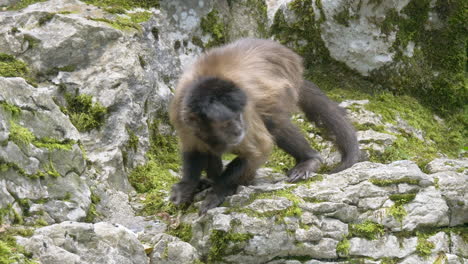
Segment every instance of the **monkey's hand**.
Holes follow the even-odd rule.
[[[198,185],[197,183],[187,182],[180,182],[178,183],[173,185],[170,198],[170,201],[176,205],[186,204],[191,203],[194,195],[195,195]]]
[[[296,182],[300,180],[304,180],[309,178],[313,176],[314,175],[313,173],[317,171],[320,167],[322,163],[320,159],[316,158],[314,158],[299,163],[293,168],[288,172],[288,178],[289,176],[288,182]]]
[[[199,215],[205,215],[208,210],[216,207],[224,202],[226,196],[224,195],[217,194],[212,191],[211,190],[203,202],[201,206],[199,211]]]

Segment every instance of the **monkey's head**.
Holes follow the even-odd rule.
[[[195,135],[211,147],[216,152],[223,152],[232,147],[242,142],[246,132],[246,128],[244,120],[243,113],[247,100],[246,94],[237,86],[232,81],[211,77],[205,77],[192,84],[186,97],[184,103],[186,107],[185,119],[187,123],[193,130]]]

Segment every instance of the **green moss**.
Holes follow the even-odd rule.
[[[92,203],[91,203],[86,214],[84,221],[88,223],[93,223],[95,218],[98,216],[99,216],[99,214],[96,209],[96,205]]]
[[[147,21],[151,18],[152,14],[149,12],[137,12],[133,13],[127,13],[126,15],[122,16],[118,16],[114,19],[113,20],[105,18],[93,18],[89,17],[89,19],[95,21],[104,22],[117,29],[120,30],[124,31],[128,30],[132,30],[134,29],[138,31],[142,31],[141,25],[138,23],[141,23]]]
[[[380,236],[384,234],[384,226],[380,224],[378,224],[369,220],[366,220],[366,221],[360,224],[350,224],[349,226],[349,230],[350,236],[362,237],[367,239],[369,240],[373,240]]]
[[[51,20],[52,20],[55,15],[55,13],[48,13],[46,14],[40,18],[39,18],[38,22],[39,26],[42,26],[49,22]]]
[[[334,19],[337,23],[342,25],[346,27],[349,27],[350,13],[348,8],[346,6],[343,10],[337,13],[333,16]]]
[[[0,76],[5,77],[19,77],[23,78],[29,83],[34,86],[36,86],[35,81],[31,74],[27,64],[20,60],[17,60],[14,56],[3,53],[0,53]]]
[[[108,9],[110,8],[115,9],[121,9],[130,10],[134,8],[143,8],[147,9],[152,8],[159,8],[160,6],[160,1],[158,0],[86,0],[83,2],[93,5],[101,7]]]
[[[424,257],[431,255],[432,251],[435,247],[434,243],[431,242],[426,239],[429,237],[428,235],[419,233],[418,235],[418,239],[416,247],[416,251],[419,256]]]
[[[319,10],[321,18],[320,20],[316,21],[312,1],[302,0],[294,0],[288,4],[289,9],[293,11],[296,19],[292,22],[286,21],[284,14],[282,10],[278,10],[275,15],[272,27],[270,29],[270,34],[282,43],[294,48],[298,53],[304,57],[306,68],[309,68],[312,64],[332,61],[328,50],[324,44],[320,34],[320,24],[326,19],[322,9],[320,1],[316,1],[316,4]]]
[[[85,222],[90,223],[94,222],[95,218],[100,215],[96,209],[96,205],[101,201],[101,199],[96,193],[92,191],[90,196],[91,202],[87,212],[86,216],[84,220]]]
[[[268,23],[267,8],[266,1],[264,0],[247,0],[246,5],[250,10],[248,11],[250,16],[256,19],[257,25],[256,33],[258,33],[260,38],[261,37],[268,37],[268,31],[266,27]]]
[[[350,242],[349,241],[347,238],[344,238],[337,244],[336,249],[336,253],[341,257],[345,257],[349,255]]]
[[[416,194],[414,193],[405,193],[403,194],[396,194],[390,195],[389,199],[391,200],[397,204],[406,204],[410,202],[415,199]]]
[[[226,33],[227,29],[226,28],[226,24],[224,23],[222,18],[217,10],[213,9],[213,10],[209,12],[206,16],[202,17],[200,25],[203,33],[211,36],[211,40],[205,45],[206,48],[210,48],[215,46],[219,46],[227,42],[227,38]]]
[[[68,139],[63,140],[61,141],[53,138],[47,137],[42,137],[44,138],[36,139],[32,142],[36,147],[41,148],[45,148],[49,150],[58,150],[56,149],[66,150],[70,151],[72,148],[76,143],[76,141]]]
[[[8,10],[17,10],[22,9],[32,4],[40,2],[44,2],[48,0],[22,0],[8,6],[7,9]]]
[[[165,232],[168,234],[179,238],[183,241],[188,242],[191,240],[192,236],[192,226],[188,224],[181,223],[175,228],[171,228],[167,231]]]
[[[48,224],[43,218],[39,218],[35,221],[34,225],[37,226],[47,226]]]
[[[397,264],[399,261],[399,259],[397,258],[384,257],[383,259],[382,257],[380,264]]]
[[[396,141],[391,147],[387,148],[382,157],[377,157],[376,160],[392,160],[410,158],[415,161],[422,167],[429,161],[437,157],[437,153],[441,152],[446,154],[450,157],[457,157],[465,144],[467,133],[466,129],[467,121],[465,116],[461,114],[456,114],[446,119],[444,123],[439,123],[434,117],[434,112],[428,108],[423,106],[414,98],[407,96],[395,96],[388,93],[381,93],[373,98],[365,107],[369,110],[381,115],[383,117],[383,121],[396,124],[397,117],[404,119],[411,126],[424,132],[424,142],[415,137],[411,134],[404,134],[404,136],[399,136]]]
[[[8,112],[14,118],[18,117],[21,113],[21,108],[18,107],[14,105],[10,104],[6,102],[0,102],[0,106],[4,109],[4,111]]]
[[[10,227],[10,228],[0,234],[0,264],[12,264],[16,263],[31,264],[35,264],[39,263],[32,259],[32,254],[26,251],[23,247],[16,243],[15,236],[23,236],[27,237],[32,235],[33,229],[22,229],[14,227]]]
[[[149,124],[150,138],[150,148],[146,155],[148,160],[146,164],[137,166],[128,176],[130,182],[137,192],[141,193],[145,193],[146,197],[143,211],[144,214],[153,215],[159,212],[165,212],[171,214],[176,213],[178,209],[173,204],[168,201],[168,196],[170,192],[172,185],[178,182],[178,178],[172,175],[168,170],[178,171],[180,166],[180,159],[178,151],[177,138],[173,135],[164,135],[159,132],[159,126],[161,122],[168,123],[168,117],[162,114],[161,118]]]
[[[134,132],[130,130],[127,129],[127,134],[128,132],[129,138],[127,144],[128,147],[132,149],[132,150],[136,152],[138,148],[139,140],[138,136],[136,136]]]
[[[241,250],[245,246],[246,242],[254,236],[250,234],[234,233],[217,230],[213,230],[210,236],[210,240],[211,246],[208,254],[207,263],[213,263],[218,261],[222,261],[224,254],[225,256],[228,252],[233,253]]]
[[[49,162],[49,164],[45,166],[44,167],[45,172],[50,176],[57,178],[61,176],[60,174],[55,168],[52,162]]]
[[[71,121],[77,129],[81,132],[89,131],[93,129],[100,128],[104,124],[105,120],[105,116],[107,113],[107,109],[98,102],[92,103],[92,95],[80,94],[82,95],[73,96],[70,94],[66,94],[65,98],[67,102],[66,112],[64,113],[69,115]]]
[[[14,121],[10,121],[10,129],[9,140],[14,142],[18,145],[27,145],[31,143],[35,138],[34,134],[26,128],[21,126],[15,122]]]
[[[379,179],[373,178],[369,179],[370,182],[375,185],[383,187],[386,186],[388,186],[396,184],[401,184],[405,183],[406,184],[417,185],[419,184],[419,180],[417,179],[412,179],[408,177],[401,177],[403,178],[395,179]]]
[[[397,32],[393,48],[396,53],[396,62],[374,72],[371,76],[386,88],[402,93],[410,94],[421,99],[426,105],[443,113],[449,113],[464,107],[468,97],[465,75],[466,55],[466,30],[464,26],[466,19],[466,14],[462,11],[468,7],[467,1],[459,0],[453,1],[441,0],[435,1],[435,7],[431,8],[431,0],[423,0],[419,1],[412,1],[399,13],[395,10],[390,10],[381,25],[382,31],[388,34],[393,31]],[[427,27],[430,11],[436,13],[441,20],[442,27],[437,29]],[[417,45],[414,54],[411,58],[405,56],[403,52],[410,41]]]

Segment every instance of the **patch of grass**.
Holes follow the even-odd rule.
[[[159,120],[156,120],[149,124],[150,136],[150,148],[146,155],[148,160],[146,164],[137,166],[128,176],[130,182],[137,192],[141,193],[145,193],[146,198],[144,201],[144,206],[143,213],[149,215],[153,215],[159,212],[165,212],[171,214],[175,214],[178,208],[168,201],[168,198],[172,185],[180,181],[168,171],[171,170],[178,171],[181,163],[178,149],[177,138],[173,135],[164,135],[160,133],[159,128],[161,122],[168,122],[167,117],[163,117]]]
[[[22,0],[15,3],[14,4],[7,7],[7,10],[17,10],[25,8],[30,5],[36,3],[40,2],[44,2],[48,0]]]
[[[350,242],[349,241],[347,238],[344,238],[337,244],[336,249],[336,253],[341,257],[345,257],[349,255]]]
[[[2,107],[6,112],[10,113],[13,118],[14,118],[18,117],[21,113],[21,108],[17,107],[17,106],[10,104],[6,102],[0,102],[0,107]]]
[[[217,230],[212,230],[209,241],[210,239],[211,246],[208,254],[207,263],[212,263],[222,261],[223,257],[228,251],[231,253],[239,252],[245,245],[247,241],[251,239],[254,236],[250,234],[234,233]]]
[[[416,247],[416,251],[419,256],[424,257],[431,255],[432,251],[435,247],[434,243],[431,242],[426,239],[429,237],[428,235],[419,233],[418,235],[418,239]]]
[[[36,147],[41,148],[45,148],[49,150],[54,150],[58,149],[71,151],[72,147],[76,144],[76,141],[68,139],[63,140],[61,141],[53,138],[47,137],[42,137],[44,138],[36,139],[32,142]]]
[[[93,129],[99,128],[103,125],[105,121],[105,117],[107,113],[107,109],[98,102],[93,103],[91,95],[82,94],[80,95],[74,96],[70,94],[65,94],[65,98],[67,102],[67,106],[66,109],[62,108],[65,114],[68,114],[72,123],[80,132],[84,132],[89,131]]]
[[[172,228],[165,232],[168,234],[179,238],[183,241],[187,242],[191,242],[190,241],[192,237],[192,226],[188,224],[180,223],[176,228],[172,229]]]
[[[21,61],[16,59],[14,56],[3,53],[0,53],[0,76],[7,77],[17,77],[26,76],[29,72],[28,67],[27,69],[27,64]]]
[[[360,224],[350,224],[349,226],[349,230],[350,236],[361,237],[365,238],[369,240],[373,240],[380,236],[384,234],[384,226],[380,224],[378,224],[369,220],[366,221]]]
[[[412,201],[415,197],[417,195],[413,193],[409,193],[407,194],[394,194],[389,197],[394,203],[388,210],[388,213],[394,217],[395,219],[401,223],[403,219],[407,214],[406,210],[404,209],[403,205],[408,203]]]
[[[23,247],[16,243],[15,236],[20,236],[27,237],[32,236],[33,229],[23,229],[12,227],[0,233],[0,264],[13,264],[17,263],[30,264],[37,264],[39,263],[32,259],[32,254],[26,251]]]
[[[55,168],[52,162],[49,162],[49,164],[45,166],[44,167],[45,172],[49,175],[53,177],[57,178],[61,176],[60,174]]]
[[[204,46],[208,48],[219,46],[227,42],[227,27],[223,20],[223,19],[217,10],[213,9],[213,10],[209,12],[206,16],[202,17],[200,25],[203,33],[211,36],[211,40]]]
[[[158,0],[84,0],[85,3],[101,7],[108,9],[113,9],[130,10],[136,8],[143,8],[147,9],[152,8],[159,8],[160,6],[160,1]]]
[[[10,129],[9,140],[12,141],[18,145],[28,145],[33,142],[35,138],[34,134],[31,131],[24,127],[11,120],[10,121]]]
[[[137,12],[135,13],[129,13],[124,16],[119,16],[117,17],[113,20],[105,18],[94,18],[88,17],[88,19],[95,21],[104,22],[117,29],[122,31],[136,29],[134,30],[140,31],[142,30],[140,23],[144,22],[150,19],[152,15],[150,12]]]
[[[47,13],[47,14],[43,16],[40,18],[39,18],[38,22],[39,26],[43,26],[44,25],[50,21],[52,20],[55,15],[55,13]]]

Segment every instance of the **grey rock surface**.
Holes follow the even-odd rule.
[[[127,263],[136,264],[150,263],[142,245],[138,240],[136,235],[122,226],[102,222],[94,224],[72,222],[68,222],[57,224],[37,229],[32,237],[28,238],[22,238],[20,237],[16,240],[29,251],[33,253],[33,256],[43,263],[60,264],[66,263],[75,264],[100,264],[104,263],[115,264]]]

